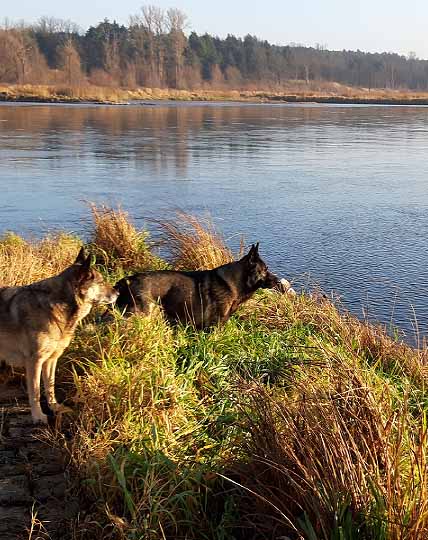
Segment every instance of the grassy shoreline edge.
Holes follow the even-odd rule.
[[[84,86],[63,86],[31,85],[0,85],[0,102],[7,102],[91,104],[126,104],[135,101],[195,101],[218,102],[279,103],[358,104],[367,105],[428,105],[428,93],[415,93],[403,91],[358,89],[338,85],[333,92],[307,88],[293,89],[289,91],[251,90],[186,90],[141,88],[132,90],[88,85]]]
[[[70,527],[72,540],[117,539],[125,540],[204,539],[227,540],[284,538],[316,540],[397,540],[423,538],[428,534],[428,439],[427,348],[415,349],[388,336],[383,328],[362,322],[338,309],[320,294],[289,296],[263,290],[240,309],[239,314],[222,327],[200,333],[188,327],[171,328],[157,312],[151,318],[117,316],[108,324],[98,324],[96,312],[82,324],[58,368],[60,385],[74,409],[69,440],[59,432],[51,432],[51,442],[70,454],[71,491],[82,501],[79,517]],[[112,282],[136,269],[175,267],[194,269],[217,265],[232,255],[213,225],[182,214],[159,222],[173,257],[166,261],[159,259],[146,231],[137,231],[125,212],[93,207],[93,232],[88,246],[105,277]],[[11,233],[0,238],[0,282],[4,285],[18,285],[56,273],[72,261],[82,240],[63,233],[30,243]]]

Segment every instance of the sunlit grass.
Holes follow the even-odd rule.
[[[126,102],[130,96],[128,91],[119,88],[101,87],[88,84],[71,86],[69,85],[34,85],[30,84],[20,85],[14,85],[0,84],[0,93],[9,100],[31,101],[74,102],[84,101],[118,103]]]
[[[192,90],[181,90],[166,88],[118,88],[107,86],[99,86],[87,83],[76,85],[47,85],[27,84],[23,85],[5,84],[0,85],[0,97],[7,100],[62,102],[89,102],[118,104],[138,100],[212,101],[266,101],[303,102],[311,101],[349,103],[367,102],[391,104],[398,103],[426,103],[428,99],[428,93],[405,90],[396,90],[385,88],[373,88],[353,87],[333,82],[317,81],[292,80],[280,85],[274,84],[265,84],[262,88],[253,83],[246,83],[238,88],[232,88],[224,84],[214,87],[208,85]]]
[[[43,240],[30,242],[12,233],[9,232],[0,237],[0,286],[12,286],[23,285],[49,277],[60,272],[75,260],[78,250],[82,243],[79,239],[72,235],[61,233],[47,237]]]

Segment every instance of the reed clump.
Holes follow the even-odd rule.
[[[93,229],[91,239],[91,250],[95,255],[99,264],[109,270],[128,272],[132,270],[150,270],[165,268],[166,264],[152,253],[149,241],[149,235],[147,231],[138,231],[130,220],[128,214],[121,208],[115,209],[105,206],[97,206],[92,203],[91,207],[93,223]]]
[[[94,80],[93,84],[85,80],[78,84],[52,84],[48,85],[34,84],[0,84],[0,99],[8,101],[59,102],[71,103],[90,102],[112,104],[124,104],[134,100],[219,101],[268,102],[291,102],[348,103],[413,104],[426,104],[428,100],[428,93],[406,90],[353,87],[334,82],[298,80],[279,85],[270,83],[261,88],[253,83],[242,84],[235,88],[221,83],[213,88],[202,87],[190,90],[167,88],[153,88],[139,87],[123,88],[109,84],[108,80]]]
[[[0,237],[0,286],[19,286],[50,277],[62,271],[75,260],[77,252],[82,243],[80,239],[72,235],[64,233],[59,233],[51,235],[42,240],[28,241],[10,232]]]
[[[225,244],[224,238],[215,227],[210,218],[201,219],[177,210],[175,217],[163,220],[153,220],[160,232],[162,240],[168,251],[171,258],[171,262],[176,270],[196,270],[211,269],[233,261],[234,257],[231,251]]]
[[[24,84],[20,85],[6,84],[0,85],[0,99],[8,101],[54,102],[68,102],[72,103],[81,102],[111,103],[113,104],[126,102],[130,97],[130,92],[119,88],[113,88],[88,84],[64,85],[44,85]]]
[[[250,457],[248,462],[240,467],[239,482],[248,493],[243,498],[244,513],[254,529],[263,530],[267,537],[274,538],[293,533],[302,538],[326,540],[333,538],[381,539],[424,538],[428,531],[427,498],[428,493],[426,452],[427,448],[427,434],[423,409],[410,414],[409,395],[398,399],[395,389],[353,361],[344,362],[340,357],[331,357],[323,365],[295,377],[289,391],[270,392],[266,387],[259,384],[243,387],[249,401],[245,409],[250,437],[246,444],[246,454]]]

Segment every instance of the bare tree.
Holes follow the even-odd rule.
[[[0,26],[0,29],[4,30],[8,30],[12,28],[13,26],[13,25],[9,18],[7,17],[6,16],[3,20],[3,21]]]
[[[173,85],[176,88],[181,88],[182,84],[182,77],[184,54],[183,55],[186,45],[186,36],[184,35],[184,31],[187,25],[187,17],[180,9],[170,8],[166,14],[166,23],[169,34],[169,41],[171,49],[171,55],[170,53],[173,75]]]
[[[166,31],[166,25],[165,12],[161,8],[154,6],[148,6],[151,14],[155,36],[155,50],[157,69],[157,73],[160,86],[163,86],[165,79],[165,49],[164,38]]]
[[[104,48],[104,64],[106,72],[110,75],[113,82],[116,85],[120,84],[121,76],[120,57],[119,44],[117,39],[113,38],[105,43]]]
[[[53,17],[45,17],[40,18],[35,26],[35,29],[41,32],[46,34],[61,33],[67,34],[80,33],[81,31],[78,25],[71,21]]]
[[[142,13],[141,20],[141,26],[143,30],[143,40],[145,44],[145,55],[147,67],[146,73],[148,71],[146,78],[152,87],[154,83],[158,78],[158,71],[156,65],[156,59],[155,24],[156,13],[158,9],[153,6],[143,6],[141,9]]]
[[[14,49],[16,61],[18,68],[18,83],[22,83],[22,84],[26,82],[26,77],[29,65],[27,60],[32,46],[26,45],[24,37],[21,33],[15,33],[15,45]]]
[[[147,86],[162,86],[165,78],[165,46],[164,42],[166,30],[166,18],[164,10],[156,6],[150,5],[146,5],[141,8],[141,13],[130,17],[130,31],[136,55],[135,62],[137,76],[137,80]]]
[[[76,85],[81,84],[83,78],[79,53],[76,49],[72,39],[68,38],[63,45],[59,48],[58,53],[59,65],[65,74],[68,85]]]
[[[12,83],[18,82],[18,69],[17,60],[15,52],[17,45],[17,41],[12,32],[5,30],[0,30],[0,81]]]
[[[17,83],[22,84],[28,82],[43,82],[47,77],[48,70],[45,59],[41,54],[34,40],[30,35],[27,29],[19,30],[14,28],[7,30],[0,30],[0,80],[4,82]]]

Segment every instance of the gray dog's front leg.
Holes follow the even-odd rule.
[[[38,358],[32,357],[26,363],[26,376],[27,388],[32,418],[34,423],[39,423],[47,424],[47,416],[42,412],[40,402],[40,382],[42,367],[42,361]]]

